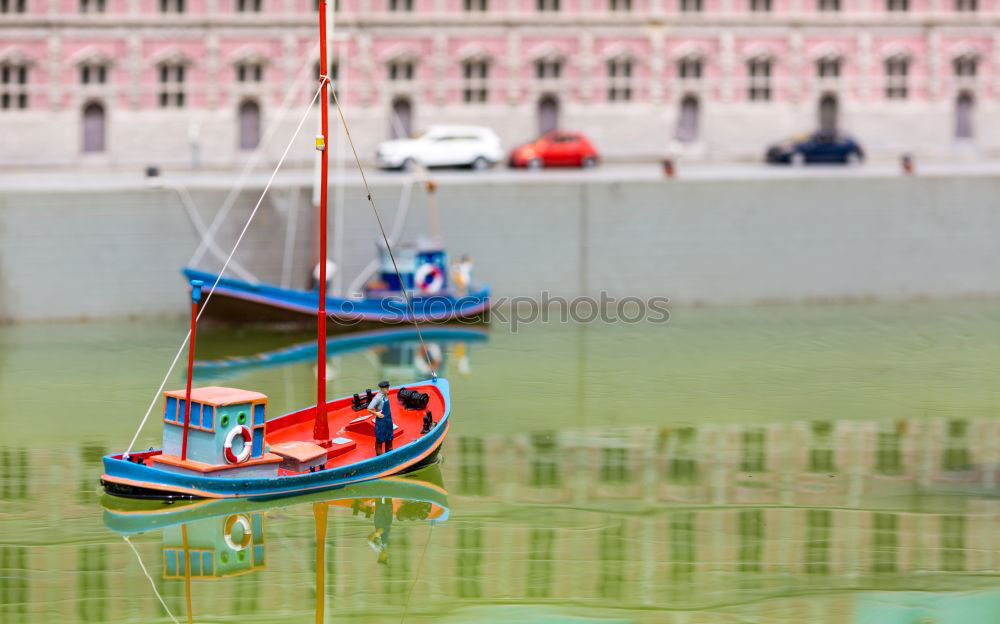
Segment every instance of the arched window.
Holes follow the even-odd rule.
[[[683,97],[681,101],[675,132],[676,139],[682,143],[691,143],[697,141],[699,133],[700,111],[699,99],[695,95],[689,94]]]
[[[553,95],[544,95],[539,100],[537,109],[538,121],[538,134],[542,135],[558,129],[559,123],[559,104],[557,98]]]
[[[84,106],[82,117],[82,148],[84,153],[100,153],[106,150],[106,118],[104,106],[97,102],[90,102]]]
[[[974,105],[974,99],[972,94],[968,91],[964,91],[956,97],[955,110],[955,139],[972,139],[974,135],[973,119]]]
[[[394,139],[411,137],[412,133],[412,104],[409,98],[400,96],[394,99],[392,103],[390,123],[390,137]]]
[[[238,113],[239,135],[239,148],[242,150],[249,150],[256,149],[260,141],[261,131],[260,108],[258,103],[254,100],[243,100],[239,106]]]
[[[827,93],[822,96],[819,101],[818,107],[819,127],[821,132],[826,133],[834,133],[838,127],[839,108],[837,96],[831,93]]]

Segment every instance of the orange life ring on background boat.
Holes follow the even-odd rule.
[[[443,289],[445,279],[443,271],[437,265],[430,263],[425,263],[418,268],[415,274],[415,282],[417,286],[422,293],[434,294],[439,292]]]
[[[252,540],[252,527],[248,518],[242,514],[235,514],[228,517],[225,524],[224,533],[224,538],[227,545],[232,551],[240,551],[246,549],[250,544]],[[232,537],[232,531],[236,524],[240,525],[242,529],[242,538],[240,543],[236,544]]]
[[[248,428],[241,426],[237,426],[230,430],[226,437],[224,445],[224,453],[226,461],[231,464],[237,464],[242,463],[248,460],[252,451],[252,435]],[[235,439],[238,435],[243,437],[244,442],[243,447],[238,455],[234,453],[232,449]]]

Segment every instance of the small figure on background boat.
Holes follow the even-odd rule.
[[[455,286],[456,293],[462,296],[466,295],[471,287],[471,275],[473,267],[470,255],[466,254],[461,257],[460,261],[453,266],[453,272],[452,279]]]
[[[368,410],[375,418],[375,445],[376,455],[380,455],[385,451],[393,451],[393,424],[389,396],[389,381],[381,381],[379,385],[379,391],[368,405]]]

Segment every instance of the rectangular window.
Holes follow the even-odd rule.
[[[463,62],[463,101],[467,103],[483,103],[487,101],[488,97],[488,88],[487,83],[489,71],[489,66],[487,61],[483,60],[472,60]]]
[[[828,79],[839,78],[841,74],[841,59],[837,58],[823,58],[817,61],[817,76],[820,78],[824,78]]]
[[[165,402],[164,420],[168,422],[176,422],[177,414],[177,399],[170,397],[168,397]]]
[[[562,60],[543,60],[535,61],[535,70],[536,78],[540,80],[554,80],[561,78],[562,68]]]
[[[772,0],[750,0],[750,12],[772,12]]]
[[[404,61],[403,60],[390,62],[388,65],[388,76],[390,81],[408,81],[413,80],[415,74],[414,67],[414,63],[411,61]]]
[[[702,58],[690,58],[679,59],[677,66],[678,77],[683,80],[698,80],[702,78]]]
[[[253,405],[253,424],[256,426],[263,426],[265,423],[265,407],[263,404]]]
[[[963,78],[973,78],[976,76],[978,67],[978,59],[972,56],[961,56],[953,60],[953,70],[956,77]]]
[[[160,0],[160,13],[175,13],[180,14],[185,12],[185,0]]]
[[[633,60],[625,58],[609,60],[607,64],[608,84],[608,100],[613,102],[618,101],[631,101],[633,96],[632,80],[633,70]]]
[[[955,4],[954,6],[956,12],[974,12],[978,11],[978,4],[977,0],[955,0]]]
[[[900,57],[888,59],[885,63],[885,94],[887,99],[907,99],[908,95],[908,80],[910,64],[909,59]]]
[[[244,62],[236,65],[237,82],[262,82],[264,69],[262,63]]]
[[[79,8],[82,14],[91,14],[104,13],[106,8],[106,0],[80,0]]]
[[[389,0],[389,11],[394,12],[413,12],[413,0]]]
[[[201,428],[201,404],[196,402],[192,402],[190,413],[189,423],[191,426]]]
[[[254,12],[259,13],[262,9],[262,0],[236,0],[236,11],[243,13]]]
[[[614,12],[630,12],[632,9],[632,0],[610,0],[610,10]]]
[[[0,0],[0,14],[17,13],[26,13],[26,0]]]
[[[467,12],[488,12],[488,0],[464,0],[464,10]]]
[[[748,98],[752,101],[770,101],[772,94],[771,82],[772,68],[772,61],[769,59],[753,59],[748,62]]]
[[[556,12],[560,10],[560,0],[536,0],[537,4],[537,10],[541,12]]]
[[[841,12],[841,0],[818,0],[817,5],[818,11],[823,12]]]
[[[102,84],[106,83],[108,70],[106,65],[97,63],[88,63],[80,66],[80,82],[85,85],[92,84]]]
[[[27,65],[11,64],[0,64],[0,110],[27,109],[28,105],[28,75],[29,71]]]
[[[890,12],[908,12],[910,7],[909,6],[909,0],[886,0],[886,10]]]
[[[214,430],[214,407],[206,405],[202,407],[202,419],[201,427],[210,431]]]
[[[160,64],[159,71],[159,104],[161,108],[183,108],[185,101],[184,83],[186,69],[184,65],[179,63]]]
[[[703,11],[703,0],[680,0],[680,11],[686,13],[699,13]]]

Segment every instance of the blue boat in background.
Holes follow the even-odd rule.
[[[365,286],[362,296],[357,298],[327,296],[328,331],[332,333],[368,329],[388,325],[400,325],[415,322],[435,324],[450,323],[487,323],[490,304],[490,290],[487,286],[449,287],[447,254],[441,249],[400,249],[397,257],[398,275],[386,250],[383,247],[379,271]],[[227,323],[314,325],[318,309],[317,290],[295,290],[262,283],[256,284],[206,271],[188,267],[182,271],[187,280],[199,280],[209,286],[217,283],[211,298],[205,302],[203,317]],[[413,310],[412,319],[403,295],[404,290],[409,295]]]

